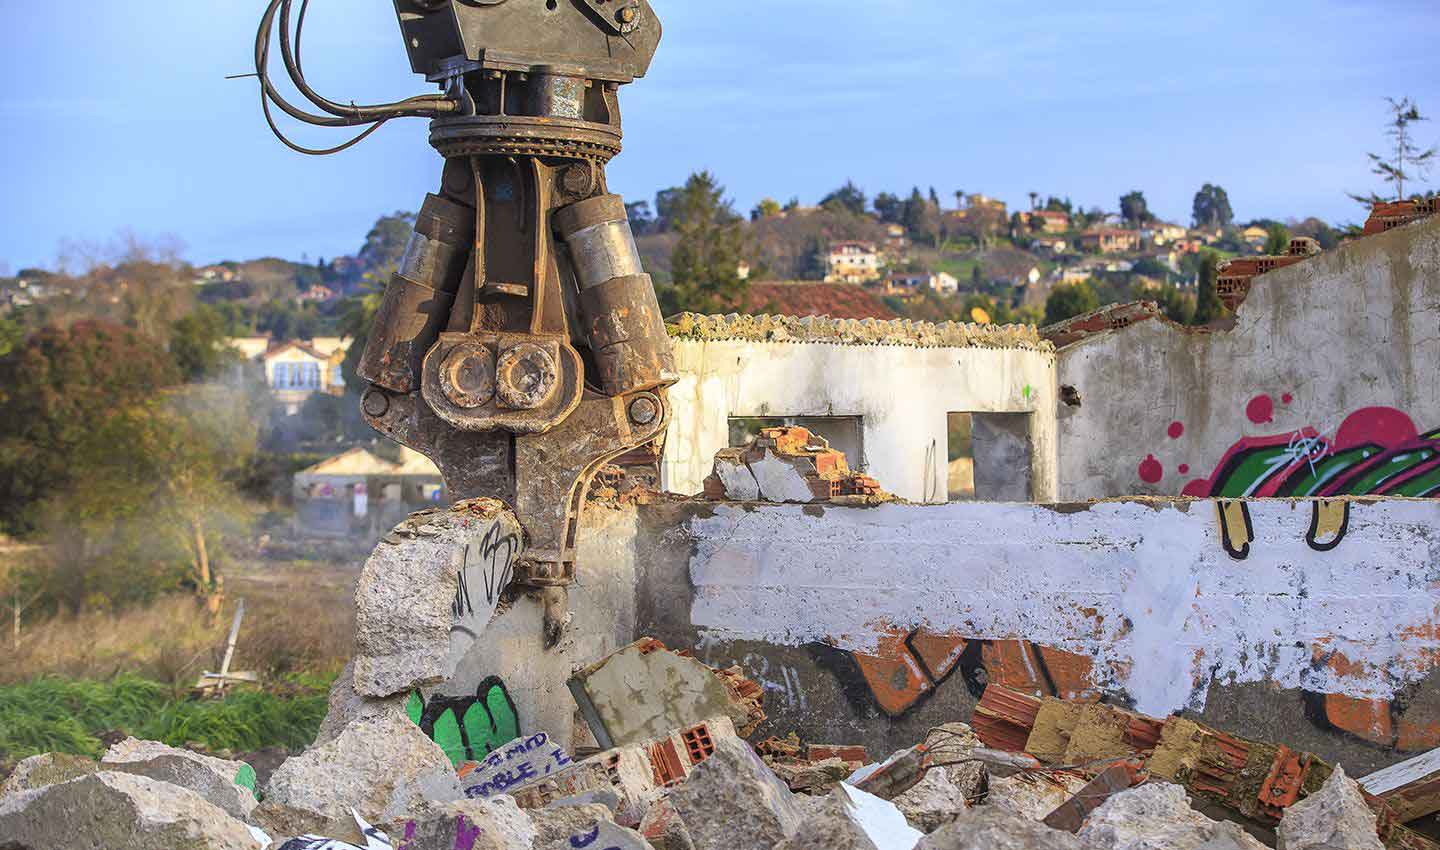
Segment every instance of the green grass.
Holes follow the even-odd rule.
[[[175,699],[170,687],[124,674],[108,682],[101,682],[42,677],[23,684],[0,688],[0,757],[16,760],[40,753],[57,752],[93,757],[104,753],[99,734],[115,729],[141,739],[158,741],[177,747],[192,745],[212,752],[224,750],[236,753],[278,746],[295,752],[312,742],[326,711],[328,682],[316,676],[290,680],[284,694],[257,690],[240,690],[221,700]]]

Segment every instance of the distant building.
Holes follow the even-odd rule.
[[[1243,230],[1240,235],[1242,240],[1249,244],[1257,249],[1261,249],[1268,240],[1269,236],[1269,230],[1256,226],[1251,226]]]
[[[352,342],[348,338],[318,337],[312,340],[275,342],[266,337],[241,337],[228,340],[230,347],[240,352],[247,361],[258,364],[263,370],[264,379],[273,396],[284,408],[287,415],[296,415],[307,398],[319,392],[337,396],[344,395],[345,387],[341,366]]]
[[[229,283],[235,281],[238,276],[235,270],[221,265],[213,265],[204,267],[195,270],[194,285],[199,286],[221,283]]]
[[[355,448],[301,471],[294,476],[292,487],[296,510],[296,528],[303,534],[326,536],[377,535],[389,530],[411,513],[424,507],[448,503],[448,496],[441,473],[429,459],[413,450],[402,448],[399,463],[388,461],[362,448]]]
[[[928,291],[944,295],[953,295],[959,291],[959,280],[945,272],[921,271],[917,272],[893,272],[885,279],[885,288],[888,293],[898,294]]]
[[[1038,210],[1020,213],[1023,223],[1033,232],[1038,232],[1048,234],[1058,234],[1067,232],[1071,227],[1069,215],[1063,211],[1049,210]]]
[[[1140,243],[1140,235],[1138,231],[1117,228],[1101,227],[1086,232],[1080,236],[1080,244],[1083,250],[1093,253],[1107,254],[1132,252],[1138,250]]]
[[[1178,225],[1156,221],[1141,228],[1140,235],[1142,241],[1156,245],[1166,245],[1186,238],[1188,232],[1186,228]]]
[[[856,241],[839,241],[831,244],[827,257],[827,272],[824,282],[861,284],[880,279],[880,257],[874,244]]]
[[[298,300],[302,302],[309,302],[324,303],[332,300],[336,298],[337,294],[334,290],[326,286],[317,284],[308,288],[298,296]]]

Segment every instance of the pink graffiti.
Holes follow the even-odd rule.
[[[1185,427],[1182,422],[1176,421],[1169,426],[1168,435],[1171,439],[1179,439],[1185,434]]]
[[[1293,403],[1294,399],[1294,395],[1287,393],[1282,396],[1282,404],[1287,406]]]
[[[1190,471],[1190,466],[1187,464],[1181,464],[1178,468],[1179,474],[1184,475],[1188,475]]]
[[[1251,399],[1246,408],[1246,415],[1251,422],[1257,424],[1266,424],[1274,421],[1275,404],[1273,399],[1268,395],[1263,394]]]
[[[1164,476],[1164,469],[1162,464],[1153,455],[1149,455],[1139,466],[1139,476],[1144,483],[1155,484],[1160,482]]]

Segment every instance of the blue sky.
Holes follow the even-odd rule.
[[[1030,190],[1113,209],[1124,191],[1140,188],[1163,217],[1187,220],[1194,190],[1207,181],[1223,184],[1241,218],[1317,215],[1339,222],[1362,217],[1344,192],[1376,189],[1363,154],[1380,146],[1385,96],[1410,95],[1440,117],[1440,3],[1435,0],[1135,2],[904,0],[855,5],[811,0],[759,0],[748,6],[680,0],[652,0],[666,24],[665,40],[649,77],[622,91],[628,149],[611,167],[611,186],[635,200],[703,168],[716,172],[743,212],[764,196],[813,202],[849,177],[869,192],[935,186],[945,199],[959,188],[1024,203]],[[53,264],[61,240],[104,241],[125,227],[144,235],[174,234],[194,263],[272,255],[298,259],[354,252],[378,214],[416,207],[438,179],[440,160],[426,144],[425,121],[394,122],[353,151],[320,160],[291,154],[271,138],[260,119],[255,83],[222,79],[247,70],[261,0],[88,0],[82,3],[6,4],[9,17],[0,36],[0,179],[8,209],[0,236],[0,269]],[[428,91],[408,69],[389,0],[314,0],[307,32],[307,71],[314,86],[333,99],[376,102]],[[1423,142],[1440,142],[1439,120],[1424,126]],[[302,127],[295,135],[316,143],[330,138]]]

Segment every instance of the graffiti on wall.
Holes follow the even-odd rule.
[[[1092,661],[1084,656],[1020,640],[979,640],[921,629],[907,631],[891,630],[882,635],[874,652],[844,651],[842,663],[835,650],[817,649],[817,656],[828,659],[830,667],[853,694],[864,693],[865,697],[889,717],[900,718],[931,698],[956,675],[973,697],[978,698],[988,684],[993,682],[1028,692],[1070,699],[1100,699],[1100,693],[1092,684]]]
[[[460,554],[456,595],[452,605],[453,616],[452,635],[458,633],[474,638],[485,628],[498,606],[500,595],[513,578],[513,567],[520,551],[520,539],[513,533],[508,533],[499,520],[495,520],[483,536],[478,539],[467,542]]]
[[[1407,414],[1391,407],[1369,407],[1352,412],[1331,434],[1310,425],[1288,433],[1240,439],[1226,452],[1207,478],[1191,480],[1182,490],[1185,496],[1233,499],[1273,497],[1316,498],[1347,496],[1380,496],[1440,498],[1440,428],[1423,434]],[[1277,405],[1269,395],[1253,398],[1246,407],[1247,420],[1256,425],[1273,423]],[[1140,462],[1138,475],[1147,484],[1158,484],[1166,477],[1163,463],[1153,453]],[[1185,423],[1174,422],[1167,431],[1172,442],[1184,439]],[[1288,406],[1294,398],[1285,394],[1280,403]],[[1179,466],[1180,475],[1189,475],[1189,465]]]
[[[417,692],[412,694],[406,708],[409,716],[446,754],[456,766],[468,761],[482,761],[492,753],[520,736],[520,724],[515,705],[503,683],[498,677],[489,677],[481,683],[473,697],[432,696],[427,701]]]

